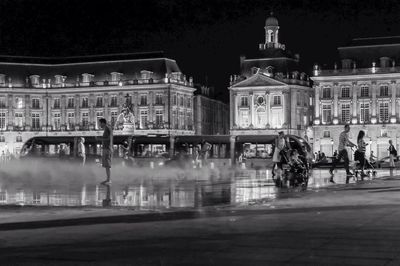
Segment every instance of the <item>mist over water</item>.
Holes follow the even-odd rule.
[[[11,161],[0,166],[0,185],[10,187],[45,188],[49,186],[54,187],[69,187],[74,186],[79,187],[85,184],[98,184],[106,179],[105,169],[99,164],[89,163],[84,166],[77,162],[60,161],[58,160],[33,159],[29,160],[17,160]],[[228,170],[211,169],[205,168],[200,169],[186,168],[179,168],[161,167],[157,166],[153,169],[146,167],[127,167],[120,164],[111,166],[111,176],[112,184],[121,185],[149,180],[174,180],[178,179],[193,180],[206,180],[211,176],[219,176],[221,172],[227,172]]]

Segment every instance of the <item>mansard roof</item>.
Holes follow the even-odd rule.
[[[110,74],[113,72],[123,73],[122,79],[140,79],[140,72],[144,70],[153,72],[152,79],[159,79],[164,78],[166,74],[170,74],[174,72],[181,72],[175,60],[166,58],[162,52],[151,52],[153,53],[123,54],[97,55],[93,56],[67,57],[29,57],[7,56],[0,56],[0,73],[12,79],[13,84],[24,84],[27,77],[34,75],[38,75],[40,79],[54,79],[55,75],[61,75],[66,77],[65,83],[76,83],[77,77],[82,78],[82,74],[87,73],[94,75],[93,81],[105,81],[110,80]]]

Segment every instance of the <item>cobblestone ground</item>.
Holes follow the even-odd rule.
[[[2,265],[185,265],[400,265],[400,175],[381,171],[375,179],[343,184],[343,172],[336,173],[337,184],[314,188],[304,192],[284,190],[280,192],[288,197],[282,196],[275,200],[254,200],[247,204],[215,206],[164,212],[140,212],[127,209],[59,208],[3,208],[0,217],[0,260]],[[314,172],[314,178],[328,179],[327,170]]]

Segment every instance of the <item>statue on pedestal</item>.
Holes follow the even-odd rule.
[[[121,123],[123,127],[122,130],[125,134],[126,133],[134,134],[135,126],[135,119],[134,114],[133,114],[131,105],[125,104],[124,105],[121,113],[117,118],[116,124],[115,126],[117,130]]]

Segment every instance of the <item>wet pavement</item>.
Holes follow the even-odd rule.
[[[376,177],[358,181],[351,179],[350,184],[346,184],[343,170],[335,173],[335,185],[329,182],[328,170],[314,170],[307,189],[303,191],[295,188],[275,188],[269,171],[261,170],[216,171],[180,172],[165,172],[160,176],[154,176],[150,171],[131,179],[115,178],[109,192],[114,207],[102,209],[102,201],[107,195],[107,188],[96,185],[101,181],[95,168],[94,178],[62,180],[53,177],[39,178],[44,184],[27,185],[15,176],[1,179],[1,192],[6,192],[8,201],[0,209],[0,260],[11,265],[184,265],[400,265],[400,175],[399,171],[379,170]]]

